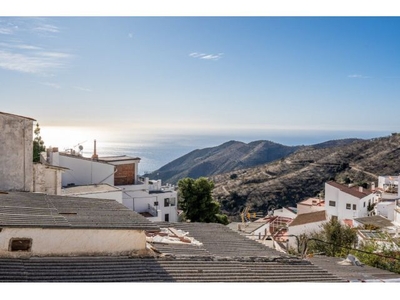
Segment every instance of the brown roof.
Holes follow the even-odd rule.
[[[360,199],[361,199],[371,194],[372,192],[373,191],[364,188],[362,192],[360,190],[359,192],[359,187],[349,187],[345,185],[343,185],[333,181],[330,181],[326,183],[338,189],[343,192],[351,195]]]
[[[296,225],[301,225],[318,222],[325,221],[326,221],[326,219],[325,210],[321,210],[323,211],[320,211],[308,213],[301,214],[296,216],[296,217],[289,225],[289,227],[298,226]]]

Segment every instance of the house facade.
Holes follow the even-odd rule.
[[[95,151],[92,157],[84,157],[78,152],[59,152],[57,148],[48,149],[47,159],[50,164],[60,166],[67,169],[62,176],[62,186],[67,190],[72,191],[74,187],[78,187],[70,195],[76,197],[89,197],[97,198],[103,195],[108,199],[114,195],[113,199],[119,202],[129,209],[142,214],[152,221],[157,221],[178,222],[177,193],[174,186],[163,186],[161,180],[153,180],[151,181],[147,178],[139,178],[138,173],[138,165],[141,159],[127,156],[113,156],[103,157],[98,155]],[[116,190],[106,194],[102,191],[102,195],[98,193],[99,185],[106,185],[114,187]],[[84,192],[82,186],[93,186],[91,187],[86,187]]]
[[[337,183],[333,181],[325,182],[325,208],[329,219],[333,217],[341,221],[349,219],[350,220],[357,218],[368,216],[371,205],[377,203],[379,198],[375,193],[362,187],[351,187]]]
[[[49,195],[38,193],[11,192],[0,194],[0,257],[61,256],[115,256],[139,254],[146,253],[146,230],[155,231],[159,230],[158,226],[113,200],[79,198]]]
[[[0,141],[1,139],[0,150],[2,154],[0,157],[0,190],[9,191],[33,191],[33,125],[34,119],[2,112],[0,112]]]

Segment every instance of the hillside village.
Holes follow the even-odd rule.
[[[400,194],[398,174],[381,174],[376,182],[371,182],[368,188],[329,181],[325,182],[324,195],[299,201],[296,206],[271,209],[267,215],[258,216],[248,207],[242,211],[241,220],[228,225],[180,222],[178,204],[178,192],[175,186],[138,176],[139,157],[103,156],[97,152],[95,139],[92,157],[84,157],[80,151],[71,150],[61,153],[57,147],[52,147],[41,153],[39,162],[32,162],[33,126],[36,120],[32,118],[0,112],[2,149],[0,175],[0,281],[90,281],[245,282],[307,282],[400,281],[400,275],[366,266],[360,268],[348,260],[333,260],[329,267],[326,260],[320,268],[318,257],[312,258],[303,252],[301,256],[293,256],[293,249],[297,249],[299,235],[317,232],[323,223],[333,219],[357,230],[358,243],[372,240],[398,251],[397,244],[390,242],[399,236],[400,224]]]

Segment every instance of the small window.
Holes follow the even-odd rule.
[[[27,251],[27,252],[31,251],[32,243],[32,239],[24,238],[12,238],[11,240],[10,238],[9,251]]]
[[[366,202],[363,202],[363,206],[365,209],[366,206]]]
[[[169,222],[169,214],[165,214],[165,222]]]
[[[356,206],[357,208],[356,204],[353,204],[353,210],[356,210],[357,209]]]
[[[165,198],[164,201],[164,207],[168,207],[170,203],[170,199],[169,198]]]
[[[351,204],[347,203],[346,205],[346,209],[350,210],[351,208]]]
[[[334,201],[329,201],[329,206],[335,207],[336,206],[336,202]]]
[[[171,206],[175,206],[176,204],[176,198],[174,197],[172,198],[170,198],[170,204]]]

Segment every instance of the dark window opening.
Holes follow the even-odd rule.
[[[176,202],[176,198],[172,197],[174,198],[170,198],[170,204],[171,206],[175,206]]]
[[[346,203],[348,204],[346,204],[346,209],[350,210],[351,208],[351,204]]]
[[[336,205],[335,201],[329,201],[329,206],[335,207]]]
[[[165,198],[164,201],[164,207],[168,207],[170,203],[170,199],[169,198]]]
[[[9,250],[12,251],[31,251],[32,243],[32,239],[24,238],[12,238],[10,241]]]
[[[165,214],[165,222],[169,222],[169,214]]]

